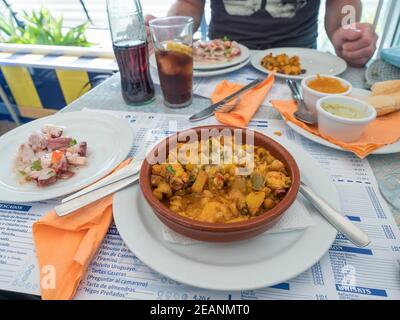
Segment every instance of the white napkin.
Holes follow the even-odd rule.
[[[283,233],[306,229],[314,224],[313,220],[308,211],[305,204],[305,199],[300,195],[293,204],[287,211],[286,213],[273,227],[260,236],[271,234]],[[193,244],[200,243],[200,241],[194,240],[179,234],[173,231],[169,228],[163,225],[162,229],[164,240],[171,243],[183,245],[189,245]]]

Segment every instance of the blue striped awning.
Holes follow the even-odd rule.
[[[46,68],[56,69],[75,70],[85,70],[89,72],[97,72],[101,73],[106,72],[113,72],[118,70],[118,66],[114,58],[109,58],[90,56],[75,56],[51,54],[23,53],[0,52],[0,66],[16,66],[23,67]]]

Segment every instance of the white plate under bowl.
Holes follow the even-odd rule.
[[[1,152],[0,165],[0,200],[11,202],[29,202],[46,200],[66,195],[76,191],[94,182],[109,173],[122,161],[129,155],[133,142],[133,136],[131,128],[127,122],[110,115],[102,113],[78,111],[62,113],[32,121],[9,132],[0,137],[0,148]],[[25,143],[30,135],[47,124],[51,124],[64,127],[64,134],[80,141],[86,141],[88,145],[88,164],[77,171],[76,175],[70,179],[57,181],[55,184],[41,188],[32,183],[20,183],[14,167],[14,161],[20,144]]]
[[[194,68],[193,72],[193,76],[196,77],[209,77],[221,75],[236,71],[244,67],[249,63],[250,59],[248,59],[240,63],[235,65],[231,67],[223,68],[216,69],[207,71],[195,70]],[[157,73],[158,71],[157,66],[156,59],[154,54],[152,54],[149,59],[150,63],[150,65]]]
[[[202,62],[194,61],[194,67],[193,65],[194,70],[203,71],[209,71],[217,69],[232,67],[236,65],[240,64],[249,59],[250,55],[250,50],[246,47],[240,44],[239,45],[239,46],[241,50],[241,54],[238,56],[229,61],[223,61],[225,62],[218,61],[212,62],[206,61],[208,62]]]
[[[332,143],[303,129],[292,122],[287,122],[288,126],[296,132],[306,138],[312,141],[322,145],[328,147],[341,151],[350,152],[350,151],[344,149],[339,146]],[[400,141],[397,142],[374,151],[371,155],[378,155],[391,154],[400,153]],[[371,91],[363,89],[357,88],[353,88],[353,92],[349,95],[354,98],[359,98],[367,96],[371,94]]]
[[[285,75],[280,73],[276,73],[277,77],[296,80],[301,80],[309,76],[321,74],[336,76],[344,72],[347,68],[347,63],[342,59],[329,53],[319,51],[314,49],[300,48],[277,48],[273,49],[269,49],[264,51],[259,51],[252,54],[251,63],[253,67],[262,72],[268,74],[271,72],[264,68],[261,64],[262,59],[267,55],[271,53],[275,56],[277,55],[286,53],[289,57],[296,56],[300,58],[301,67],[306,70],[306,73],[297,76],[291,75]]]
[[[129,249],[143,262],[156,271],[179,282],[202,288],[217,290],[241,290],[262,288],[275,285],[293,278],[306,271],[319,261],[329,249],[335,239],[337,233],[335,229],[311,207],[307,206],[314,221],[314,225],[305,230],[276,234],[263,235],[249,240],[227,244],[198,243],[191,245],[183,245],[166,242],[163,237],[162,224],[155,215],[145,200],[138,185],[133,186],[117,193],[114,197],[113,209],[115,222],[121,236]],[[325,172],[313,158],[297,147],[284,143],[286,147],[292,154],[300,167],[302,178],[317,192],[336,209],[340,209],[340,202],[337,190]]]

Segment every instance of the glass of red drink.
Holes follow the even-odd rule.
[[[107,10],[114,51],[118,63],[121,80],[122,95],[126,103],[130,105],[144,105],[154,100],[154,86],[150,75],[148,51],[146,31],[141,5],[139,0],[107,0]]]
[[[165,105],[172,108],[178,108],[185,107],[191,104],[192,100],[193,74],[193,60],[192,45],[193,39],[192,35],[193,29],[193,18],[189,17],[177,17],[168,17],[151,20],[149,24],[155,52],[159,77]]]

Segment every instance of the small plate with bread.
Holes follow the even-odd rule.
[[[365,97],[364,100],[373,106],[376,110],[379,117],[385,116],[390,114],[396,112],[400,111],[400,80],[393,80],[389,81],[375,83],[372,87],[371,95]]]
[[[380,122],[384,126],[386,121],[392,125],[395,119],[399,118],[399,126],[400,124],[400,80],[392,80],[390,81],[380,82],[376,83],[372,86],[371,91],[357,88],[352,88],[351,92],[348,96],[362,101],[372,106],[375,110],[377,115],[376,122]],[[304,129],[289,120],[287,124],[296,132],[306,138],[317,143],[338,150],[347,151],[338,145],[331,142]],[[400,139],[394,143],[386,145],[372,152],[372,154],[389,154],[400,153]]]

